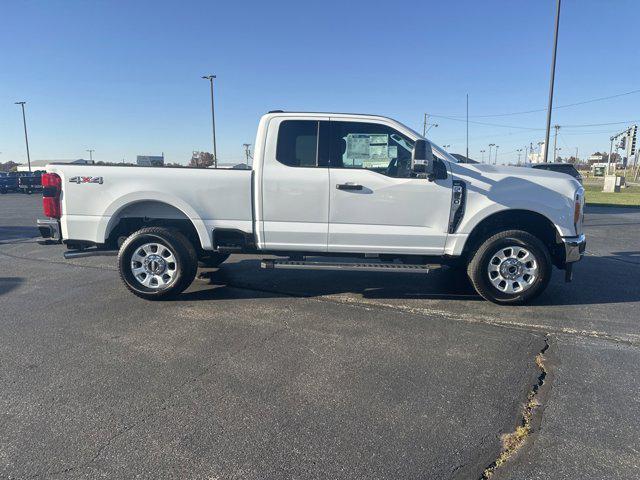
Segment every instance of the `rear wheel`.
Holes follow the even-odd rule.
[[[126,287],[137,296],[150,300],[165,299],[179,294],[189,286],[195,277],[197,269],[197,256],[194,247],[182,233],[176,230],[159,227],[148,227],[137,231],[128,237],[121,246],[118,257],[119,273]]]
[[[550,257],[547,247],[536,237],[527,232],[518,230],[509,230],[495,234],[482,243],[469,263],[467,273],[476,291],[484,298],[495,303],[516,305],[526,303],[541,294],[548,284],[551,276],[552,266]]]

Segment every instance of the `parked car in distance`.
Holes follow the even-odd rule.
[[[18,178],[18,189],[24,193],[30,194],[36,191],[42,190],[41,171],[37,171],[29,173],[21,174]]]
[[[571,176],[577,180],[582,184],[583,183],[583,179],[581,175],[576,168],[572,164],[566,163],[541,163],[532,165],[532,168],[557,172],[566,174]]]
[[[0,172],[0,194],[5,194],[9,192],[18,192],[18,175],[10,173]]]
[[[273,111],[263,116],[259,124],[251,169],[142,167],[49,164],[43,178],[43,209],[48,219],[37,220],[42,236],[64,242],[71,251],[65,253],[66,258],[119,252],[119,271],[124,284],[134,294],[147,299],[163,299],[182,292],[193,280],[199,263],[218,267],[231,253],[275,255],[289,259],[264,258],[261,268],[337,270],[336,276],[347,270],[424,274],[443,265],[465,272],[480,296],[500,304],[523,304],[540,294],[549,283],[553,266],[565,271],[565,280],[570,281],[573,264],[582,257],[586,242],[583,232],[584,188],[570,176],[538,169],[462,163],[405,125],[386,117],[369,115]]]

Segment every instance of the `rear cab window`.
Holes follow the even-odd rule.
[[[326,146],[328,128],[328,122],[324,121],[304,120],[285,120],[279,126],[276,151],[276,157],[277,161],[287,166],[294,167],[311,168],[324,167],[328,167],[328,150]]]

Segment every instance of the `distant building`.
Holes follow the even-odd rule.
[[[160,156],[148,156],[138,155],[136,162],[138,166],[164,166],[164,156],[163,154]]]
[[[31,160],[31,171],[41,170],[45,169],[46,165],[54,163],[72,164],[81,165],[85,165],[94,164],[94,161],[90,160],[80,159],[71,160],[73,159],[54,159],[50,160]],[[28,163],[24,163],[26,164],[21,164],[16,167],[18,172],[28,172],[29,168]]]
[[[545,144],[546,143],[542,142],[539,145],[539,150],[537,153],[533,151],[530,152],[527,156],[528,163],[529,162],[533,164],[544,163],[544,154]],[[553,155],[553,152],[551,152],[551,155]]]

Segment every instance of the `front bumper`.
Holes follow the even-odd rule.
[[[580,260],[584,254],[586,247],[586,238],[584,234],[574,237],[563,237],[562,239],[565,249],[565,263],[569,264]]]

